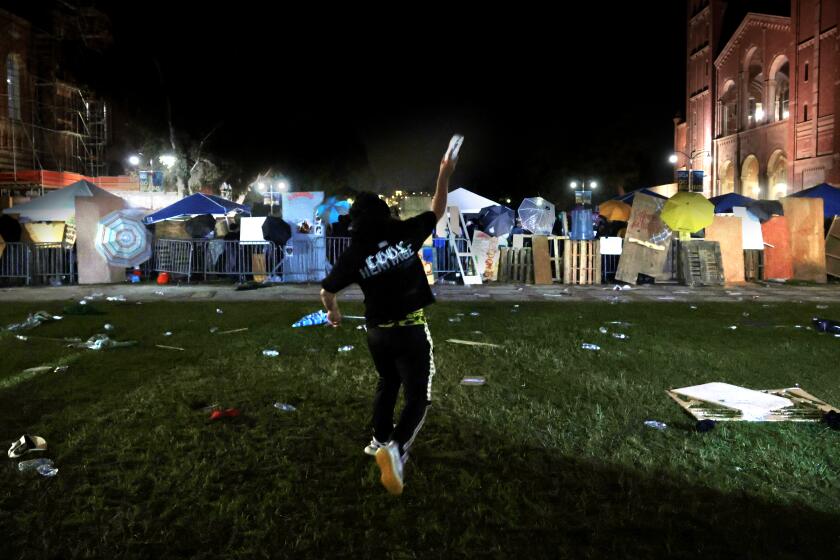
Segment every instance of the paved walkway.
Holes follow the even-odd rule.
[[[558,284],[546,286],[504,284],[500,285],[467,286],[435,285],[433,289],[439,301],[591,301],[610,301],[616,298],[622,301],[663,301],[691,302],[760,300],[770,302],[840,302],[840,284],[835,283],[818,286],[791,286],[775,283],[752,283],[741,286],[692,288],[684,286],[667,284],[635,286],[625,290],[615,290],[613,285],[581,286],[569,286]],[[0,288],[0,302],[59,301],[82,298],[95,294],[106,296],[122,296],[131,301],[171,300],[176,301],[243,301],[318,300],[319,288],[316,284],[298,284],[276,285],[253,290],[237,291],[233,284],[191,284],[163,286],[119,284],[110,285]],[[341,294],[341,299],[355,301],[362,300],[361,290],[354,287]]]

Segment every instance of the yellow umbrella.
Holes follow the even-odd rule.
[[[714,216],[714,205],[700,193],[679,192],[666,202],[661,213],[661,218],[672,230],[680,232],[680,239],[687,239],[689,235],[706,227],[712,223]]]
[[[628,221],[631,213],[631,206],[622,201],[614,200],[609,200],[599,205],[599,214],[610,221]]]

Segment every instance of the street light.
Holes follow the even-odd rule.
[[[140,159],[137,155],[133,155],[128,158],[128,160],[129,164],[136,167],[140,164]]]
[[[174,166],[178,159],[173,155],[169,154],[165,154],[158,157],[160,163],[170,169]]]
[[[581,190],[585,190],[587,186],[592,190],[596,189],[598,185],[596,181],[590,181],[588,186],[585,181],[577,182],[579,181],[572,181],[570,184],[570,188],[573,190],[577,190],[579,185],[581,188]]]

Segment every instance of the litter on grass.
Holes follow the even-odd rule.
[[[348,352],[353,350],[355,346],[351,345],[346,345],[338,348],[338,352]]]
[[[249,328],[245,327],[246,328],[241,328],[229,330],[218,332],[219,335],[233,334],[236,333],[244,332],[249,330]]]
[[[112,339],[107,335],[103,334],[98,334],[91,337],[86,341],[69,344],[68,347],[81,348],[85,348],[93,350],[100,350],[110,348],[126,347],[136,345],[137,341],[116,341]]]
[[[668,428],[666,423],[654,420],[647,420],[643,422],[645,426],[656,429],[662,431]]]
[[[456,339],[447,339],[447,342],[464,345],[477,346],[497,348],[501,348],[501,345],[489,343],[473,341],[464,340]]]
[[[275,357],[279,356],[279,352],[277,350],[271,349],[267,349],[262,351],[262,355],[266,357]]]
[[[164,345],[154,345],[158,348],[176,351],[183,351],[186,349],[179,347],[170,346]]]
[[[581,348],[587,350],[595,351],[599,351],[601,349],[599,345],[588,343],[582,343]]]
[[[624,340],[629,339],[629,336],[625,334],[621,333],[612,333],[612,337],[618,339]]]
[[[486,381],[484,377],[464,377],[459,384],[464,385],[485,385]]]
[[[277,409],[284,412],[293,412],[297,409],[293,405],[286,403],[275,402],[273,406]]]
[[[105,299],[109,302],[125,302],[127,301],[125,297],[126,296],[121,295],[119,296],[110,296]]]
[[[6,327],[6,330],[13,332],[17,332],[34,328],[41,325],[42,323],[60,320],[64,317],[60,316],[54,315],[45,311],[38,311],[29,315],[26,320],[20,323],[11,324]]]

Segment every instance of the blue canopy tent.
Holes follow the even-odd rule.
[[[196,193],[145,217],[144,224],[151,224],[165,220],[189,216],[209,214],[214,215],[226,215],[232,212],[241,213],[250,216],[250,207],[238,204],[226,199],[217,196],[200,193]]]
[[[734,207],[747,207],[750,203],[756,201],[753,199],[734,192],[710,198],[709,200],[714,206],[714,213],[718,214],[723,213],[731,213]]]
[[[652,196],[658,198],[665,199],[669,198],[655,192],[645,188],[643,188],[638,190],[627,193],[613,198],[613,200],[618,200],[632,206],[634,198],[636,194],[640,193]]]
[[[822,198],[824,202],[824,217],[831,217],[840,214],[840,189],[825,183],[818,185],[793,194],[790,196],[797,197]]]

